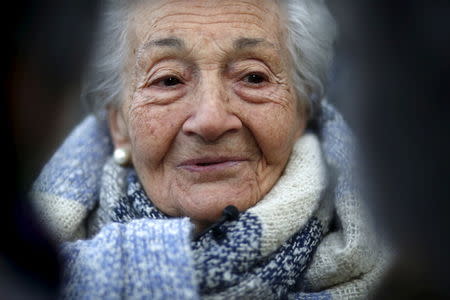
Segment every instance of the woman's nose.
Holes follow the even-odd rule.
[[[217,140],[225,134],[238,131],[242,126],[241,120],[233,113],[228,108],[228,102],[223,94],[216,90],[211,91],[213,92],[205,92],[199,97],[200,101],[196,103],[196,107],[193,108],[193,112],[183,125],[182,129],[184,133],[191,136],[194,135],[201,137],[205,142],[212,142]]]

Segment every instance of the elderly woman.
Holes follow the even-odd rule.
[[[111,1],[104,7],[106,11],[98,48],[85,90],[85,97],[98,116],[86,119],[69,137],[42,172],[33,189],[37,212],[61,246],[61,253],[65,263],[63,296],[70,298],[125,298],[174,299],[214,298],[251,299],[298,299],[365,298],[375,286],[385,266],[384,253],[376,247],[374,236],[353,183],[351,171],[351,134],[342,119],[328,103],[322,101],[335,31],[334,23],[323,1],[315,0],[144,0],[140,1]]]

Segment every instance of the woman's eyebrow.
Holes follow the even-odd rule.
[[[156,47],[163,47],[176,48],[182,50],[186,48],[184,41],[182,39],[174,37],[168,37],[170,38],[165,38],[153,40],[146,42],[141,49],[145,50],[149,48]],[[243,50],[247,48],[252,48],[261,46],[274,48],[273,44],[262,38],[249,38],[243,37],[239,38],[233,42],[233,48],[237,50]]]
[[[263,46],[265,47],[276,48],[273,44],[262,38],[248,38],[243,37],[239,38],[233,42],[233,48],[237,50],[243,50],[247,48],[251,48]]]
[[[142,46],[142,50],[145,50],[149,48],[156,47],[164,47],[175,48],[179,50],[183,50],[186,48],[185,45],[184,41],[182,39],[173,37],[168,37],[170,38],[165,38],[153,40],[147,42]]]

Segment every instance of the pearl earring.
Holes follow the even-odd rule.
[[[117,164],[123,166],[127,165],[129,163],[131,155],[130,150],[123,148],[116,148],[113,155],[114,161]]]

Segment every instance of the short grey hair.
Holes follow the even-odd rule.
[[[311,118],[319,111],[320,103],[325,94],[329,70],[333,57],[333,47],[337,32],[335,22],[323,0],[281,0],[280,3],[284,9],[288,19],[286,23],[288,49],[294,68],[293,79],[298,99],[304,101]],[[95,112],[99,116],[104,115],[105,109],[108,105],[119,105],[121,98],[121,93],[124,87],[122,74],[128,53],[127,40],[127,15],[130,4],[136,0],[106,0],[103,4],[103,12],[97,35],[96,42],[93,46],[95,51],[87,70],[82,89],[82,100],[91,112]]]

